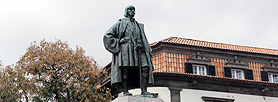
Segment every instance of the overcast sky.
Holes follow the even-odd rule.
[[[49,0],[0,0],[0,59],[5,66],[16,63],[33,41],[40,41],[45,38],[48,41],[55,41],[55,39],[60,39],[69,43],[73,49],[77,45],[81,47],[86,51],[86,55],[92,56],[97,61],[100,66],[104,66],[111,61],[112,55],[103,48],[102,38],[104,34],[118,19],[123,17],[125,7],[131,4],[136,7],[136,12],[135,19],[140,22],[145,24],[145,31],[148,38],[149,42],[153,42],[173,36],[201,40],[231,44],[259,47],[273,49],[278,49],[278,0],[136,0]]]

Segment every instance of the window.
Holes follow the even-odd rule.
[[[232,78],[240,79],[244,79],[244,71],[243,70],[235,69],[231,69]]]
[[[201,65],[193,65],[193,74],[203,75],[207,75],[207,71],[205,66]]]
[[[211,65],[199,64],[195,63],[197,64],[187,63],[189,62],[185,63],[185,73],[189,73],[199,75],[208,75],[213,76],[217,75],[215,73],[215,66]]]
[[[268,74],[269,82],[271,82],[278,83],[278,74],[270,73]]]
[[[229,67],[224,67],[224,73],[225,77],[233,78],[238,79],[242,79],[253,80],[253,70],[249,69],[239,68],[231,67],[233,68]],[[268,76],[268,75],[269,74],[265,75]]]

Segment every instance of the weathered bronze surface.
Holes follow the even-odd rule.
[[[152,93],[147,92],[147,85],[154,83],[153,76],[153,65],[151,59],[152,54],[151,53],[151,48],[145,34],[144,30],[144,26],[142,23],[138,23],[133,17],[135,16],[135,7],[131,5],[126,7],[124,17],[118,21],[106,32],[103,39],[104,45],[107,50],[113,54],[112,60],[111,73],[111,83],[112,87],[122,87],[124,95],[128,96],[132,94],[128,92],[128,89],[131,88],[141,87],[141,95],[146,96],[152,95]]]

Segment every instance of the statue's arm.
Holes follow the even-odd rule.
[[[143,35],[142,33],[142,38],[145,39],[144,45],[146,49],[145,50],[149,51],[151,55],[153,54],[151,54],[152,50],[150,46],[147,38],[144,30],[144,24],[140,23],[139,22],[140,26],[141,28],[142,26]]]
[[[120,51],[119,44],[120,43],[118,35],[119,29],[118,31],[120,22],[118,22],[112,26],[105,34],[103,38],[103,42],[106,49],[113,54],[116,54]]]

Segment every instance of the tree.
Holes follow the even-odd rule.
[[[22,93],[21,91],[17,91],[20,89],[17,84],[18,80],[16,77],[17,77],[17,73],[16,72],[11,66],[7,66],[3,72],[0,72],[0,102],[2,101],[7,102],[13,102],[20,101],[20,100]]]
[[[110,101],[112,97],[108,88],[101,92],[94,88],[94,84],[100,80],[101,76],[98,74],[100,70],[97,65],[95,60],[91,57],[85,55],[85,51],[80,47],[76,47],[76,50],[71,49],[67,43],[60,40],[58,40],[55,42],[48,42],[43,40],[39,43],[35,42],[31,44],[27,51],[20,59],[16,64],[15,68],[18,73],[20,73],[19,77],[20,81],[18,81],[18,86],[21,85],[22,95],[24,95],[26,101],[31,99],[34,101],[90,101],[101,102]],[[21,78],[20,76],[25,76]]]
[[[9,102],[22,101],[22,96],[24,96],[26,101],[28,101],[28,94],[30,98],[31,93],[32,95],[31,90],[34,88],[32,88],[29,80],[20,73],[20,69],[16,68],[12,65],[8,66],[6,66],[2,73],[2,71],[0,71],[0,102],[4,101],[5,102]]]
[[[2,67],[2,61],[0,59],[0,74],[4,69]]]

